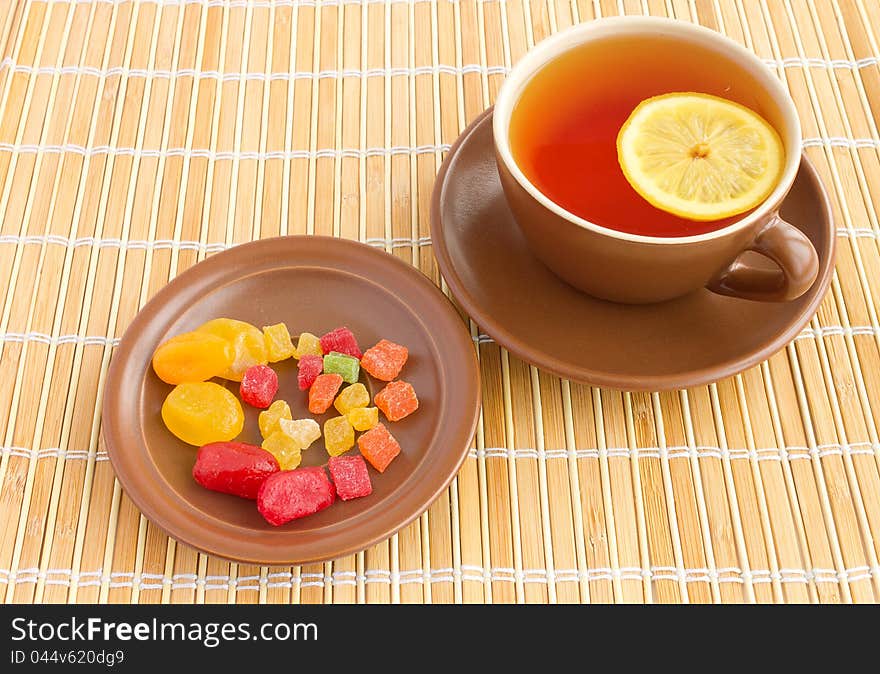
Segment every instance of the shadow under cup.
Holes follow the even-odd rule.
[[[519,62],[503,85],[493,116],[496,156],[501,180],[509,205],[534,254],[562,279],[595,297],[627,303],[646,303],[670,299],[704,287],[751,245],[759,233],[775,221],[777,209],[794,180],[801,157],[800,130],[794,105],[780,81],[761,60],[732,41],[707,29],[666,19],[628,18],[593,21],[556,34],[538,45]],[[721,96],[751,108],[774,126],[782,140],[787,158],[780,182],[765,202],[750,213],[714,223],[693,223],[653,208],[628,185],[617,162],[616,133],[637,104],[649,97],[677,91],[694,91]],[[567,195],[555,189],[540,172],[541,162],[564,175],[584,175],[584,183]],[[587,123],[572,134],[556,127],[582,110]],[[663,235],[646,234],[638,226],[648,218],[660,223]],[[781,283],[785,282],[779,268],[765,262],[761,267]],[[557,147],[547,146],[547,139],[556,139]]]

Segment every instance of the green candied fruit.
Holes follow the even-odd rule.
[[[323,363],[323,372],[326,374],[337,374],[341,376],[345,382],[352,384],[357,382],[359,377],[360,365],[358,359],[348,355],[337,352],[332,352],[324,356]]]

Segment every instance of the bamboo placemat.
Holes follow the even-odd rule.
[[[880,442],[877,429],[880,406],[880,134],[880,5],[874,0],[65,0],[1,0],[0,7],[0,275],[3,301],[0,317],[0,590],[9,602],[871,602],[880,599]],[[432,180],[446,151],[465,124],[491,103],[509,67],[535,42],[570,24],[621,13],[666,15],[716,28],[758,53],[788,85],[801,113],[807,150],[831,193],[839,228],[837,268],[831,291],[807,330],[770,361],[718,384],[670,393],[626,394],[569,383],[520,362],[471,325],[482,367],[483,410],[472,454],[450,489],[410,527],[370,550],[323,565],[283,568],[236,565],[203,555],[169,538],[142,517],[117,484],[100,439],[100,397],[115,343],[140,306],[171,278],[206,256],[242,241],[288,233],[329,234],[368,242],[407,260],[441,284],[431,245],[428,216]]]

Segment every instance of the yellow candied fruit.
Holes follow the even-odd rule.
[[[261,447],[275,456],[281,470],[292,470],[298,467],[301,461],[301,452],[298,446],[294,440],[281,431],[277,431],[265,439],[264,438]]]
[[[291,420],[292,416],[290,408],[287,402],[283,400],[276,400],[265,410],[259,413],[258,422],[260,431],[263,438],[267,438],[274,433],[280,430],[279,421],[282,419]]]
[[[294,355],[296,350],[292,342],[288,329],[284,323],[277,324],[263,327],[263,332],[268,353],[268,361],[273,363],[287,359]]]
[[[361,383],[355,383],[344,388],[334,401],[334,405],[341,415],[347,415],[352,409],[365,407],[370,403],[370,396],[365,386]]]
[[[349,411],[346,416],[353,427],[356,431],[368,431],[378,424],[379,419],[378,408],[374,407],[358,407]]]
[[[325,446],[330,456],[337,456],[344,453],[353,447],[355,441],[353,428],[346,417],[342,416],[338,416],[327,420],[324,425],[324,430]]]
[[[308,418],[304,419],[292,420],[283,419],[279,420],[279,429],[294,441],[300,450],[305,450],[316,440],[321,437],[321,432],[319,424],[313,419]]]
[[[191,445],[200,446],[214,442],[228,441],[233,439],[243,430],[244,416],[241,405],[235,395],[221,385],[212,382],[180,383],[166,397],[161,410],[161,416],[168,430],[181,440]]]
[[[294,356],[297,360],[306,355],[313,355],[322,356],[323,352],[319,337],[307,332],[300,334]]]
[[[195,331],[212,334],[225,339],[232,343],[234,350],[234,359],[231,365],[218,376],[234,381],[241,381],[244,372],[251,366],[260,364],[264,365],[268,363],[268,356],[265,339],[262,332],[254,326],[246,322],[227,318],[219,318],[206,322]]]

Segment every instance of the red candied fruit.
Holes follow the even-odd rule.
[[[348,327],[339,327],[323,335],[320,339],[322,350],[326,354],[334,352],[345,354],[360,359],[363,355],[358,345],[355,336]]]
[[[360,452],[376,470],[382,473],[392,461],[401,451],[400,445],[383,424],[379,423],[374,428],[360,436],[357,441]]]
[[[259,489],[267,478],[279,471],[279,464],[272,454],[257,446],[239,442],[216,442],[202,446],[198,451],[196,461],[192,470],[193,477],[202,486],[210,490],[231,494],[249,499],[256,499]]]
[[[263,483],[257,496],[257,508],[262,515],[272,526],[279,526],[287,522],[313,514],[328,507],[334,502],[336,493],[334,486],[321,467],[313,466],[275,473]]]
[[[323,372],[323,360],[322,356],[312,355],[304,355],[299,359],[298,374],[298,383],[299,389],[303,391],[307,390],[311,387],[315,380]]]
[[[240,384],[240,394],[243,401],[255,407],[266,409],[272,402],[279,387],[277,375],[273,369],[265,365],[253,365],[245,371]]]
[[[372,486],[366,464],[361,456],[340,456],[328,458],[328,468],[332,480],[336,488],[337,494],[340,499],[345,501],[369,495],[372,491]]]
[[[384,381],[391,381],[397,377],[407,360],[408,356],[408,348],[385,339],[381,339],[377,344],[366,351],[361,360],[361,366],[371,375],[375,378]]]
[[[310,413],[315,414],[321,414],[325,413],[332,403],[343,382],[342,376],[334,373],[328,374],[320,374],[315,380],[309,390],[309,401],[308,408]]]
[[[375,396],[374,401],[377,407],[382,411],[389,421],[399,421],[418,409],[419,402],[414,389],[411,384],[401,380],[392,382],[387,385]]]

